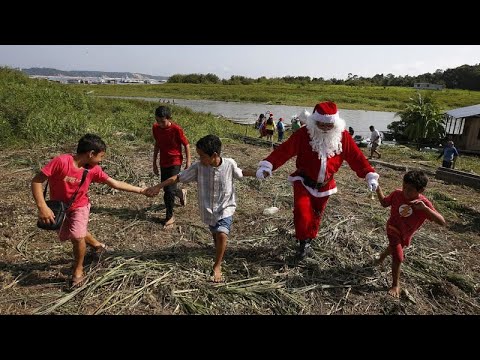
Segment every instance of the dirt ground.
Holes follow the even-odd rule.
[[[402,267],[401,282],[403,291],[399,300],[386,294],[391,281],[390,258],[383,268],[372,267],[372,259],[388,244],[384,229],[389,211],[370,198],[365,182],[345,165],[336,176],[339,191],[330,198],[319,234],[313,245],[314,255],[299,264],[294,259],[296,245],[294,236],[291,187],[286,178],[294,168],[293,159],[274,173],[273,177],[263,182],[251,177],[237,182],[237,209],[225,256],[224,269],[225,283],[213,284],[209,276],[215,251],[208,229],[200,220],[196,200],[196,184],[180,185],[188,191],[188,205],[175,207],[176,222],[173,229],[163,230],[161,222],[165,214],[162,192],[155,198],[115,191],[104,185],[94,184],[90,187],[91,213],[89,229],[98,240],[113,247],[113,251],[98,258],[92,254],[87,255],[85,266],[88,282],[82,287],[73,291],[67,287],[71,276],[72,246],[57,239],[56,233],[36,228],[37,212],[30,189],[30,182],[36,171],[55,155],[72,150],[67,147],[2,151],[0,158],[0,314],[401,314],[479,314],[480,201],[479,191],[467,187],[447,184],[431,176],[426,195],[447,220],[447,228],[427,221],[414,237]],[[113,178],[142,186],[155,184],[157,180],[151,172],[152,146],[126,146],[122,149],[109,150],[102,167]],[[223,156],[235,159],[241,168],[253,167],[271,151],[267,148],[225,140]],[[380,174],[380,182],[386,194],[401,186],[402,172],[379,165],[375,168]],[[276,205],[281,210],[273,215],[263,215],[263,209]]]

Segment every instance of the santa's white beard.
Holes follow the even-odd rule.
[[[311,140],[310,144],[313,150],[318,153],[318,158],[325,157],[331,157],[342,152],[342,133],[345,129],[346,124],[344,120],[340,118],[337,118],[332,129],[327,131],[320,130],[317,126],[317,122],[309,118],[306,124],[307,129]]]

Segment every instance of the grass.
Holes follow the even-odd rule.
[[[122,85],[64,85],[85,92],[93,91],[93,95],[156,97],[160,99],[203,99],[238,102],[249,102],[311,107],[318,102],[329,100],[336,102],[339,108],[355,110],[390,111],[396,112],[404,109],[406,103],[416,94],[417,90],[412,88],[392,87],[358,87],[343,85],[327,85],[307,84],[303,85],[291,84],[262,84],[240,85],[202,84],[167,84],[157,85],[128,86]],[[429,92],[442,110],[448,110],[480,103],[480,92],[464,90],[451,90],[447,89],[442,91]]]
[[[20,148],[30,146],[31,144],[44,145],[55,143],[76,143],[80,137],[89,132],[98,134],[110,145],[124,142],[137,143],[152,143],[151,127],[155,120],[153,115],[156,106],[150,102],[135,100],[124,100],[97,98],[86,95],[81,89],[41,80],[30,79],[17,71],[0,68],[0,142],[5,146]],[[241,125],[220,121],[210,114],[195,113],[189,109],[171,105],[173,119],[180,124],[188,135],[190,141],[194,142],[206,134],[213,134],[221,136],[231,133],[243,133],[245,128]]]

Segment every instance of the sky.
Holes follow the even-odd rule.
[[[444,70],[464,65],[476,65],[480,63],[480,45],[0,45],[0,66],[19,68],[44,67],[67,71],[76,70],[86,70],[112,72],[129,72],[160,76],[170,76],[176,74],[203,74],[212,73],[223,79],[228,79],[233,75],[257,78],[264,76],[268,78],[288,76],[306,76],[328,79],[347,79],[349,74],[366,77],[372,77],[377,74],[401,76],[409,75],[414,76],[426,73],[432,73],[439,69]]]

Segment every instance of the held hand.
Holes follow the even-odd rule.
[[[257,169],[256,173],[256,177],[259,179],[263,179],[267,178],[267,177],[272,175],[272,173],[270,169],[266,167],[262,166],[261,166]]]
[[[375,192],[377,189],[378,185],[378,181],[375,179],[369,179],[367,183],[368,187],[368,188],[370,191]]]
[[[185,170],[189,168],[191,166],[191,162],[190,161],[186,161],[185,168],[184,167]]]
[[[153,164],[153,173],[158,176],[159,174],[158,166],[156,162]]]
[[[147,192],[148,188],[144,187],[142,188],[141,189],[139,193],[143,195],[148,196]]]
[[[146,196],[151,197],[158,195],[159,191],[160,193],[160,188],[157,186],[152,186],[152,187],[145,189],[145,194]]]
[[[367,182],[368,189],[371,191],[376,191],[378,184],[379,175],[377,173],[373,172],[369,172],[366,176],[365,179]]]

